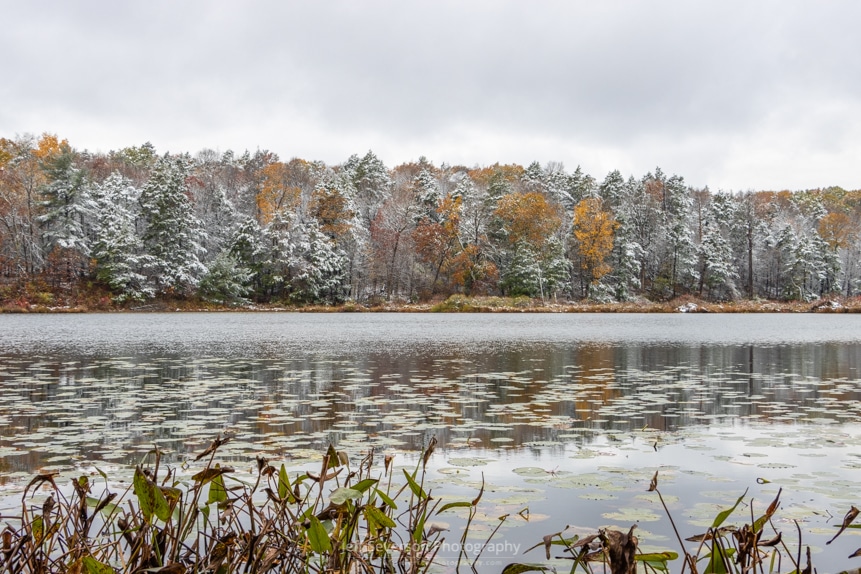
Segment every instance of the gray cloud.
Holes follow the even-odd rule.
[[[425,155],[435,161],[462,164],[562,160],[571,170],[578,164],[600,179],[613,168],[639,176],[657,165],[713,189],[798,188],[835,184],[858,189],[861,178],[852,162],[861,152],[861,77],[854,69],[861,42],[853,27],[861,18],[861,5],[847,0],[816,3],[788,0],[705,3],[676,0],[601,2],[504,1],[468,2],[123,2],[31,3],[0,0],[7,22],[0,48],[9,57],[0,91],[0,128],[7,137],[16,133],[50,131],[70,139],[74,146],[104,150],[151,141],[161,150],[268,148],[285,157],[298,156],[335,163],[372,148],[390,165]]]

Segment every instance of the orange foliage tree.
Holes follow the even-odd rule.
[[[605,260],[613,248],[615,231],[619,225],[611,212],[604,210],[602,201],[598,198],[586,198],[579,202],[574,210],[573,223],[573,231],[580,259],[580,267],[584,275],[586,291],[585,295],[589,298],[593,286],[597,284],[604,275],[612,270]]]
[[[831,249],[836,252],[838,249],[848,247],[854,240],[857,236],[859,231],[859,223],[845,213],[841,212],[833,212],[825,215],[819,222],[818,227],[818,231],[820,235],[828,244]]]
[[[534,248],[540,249],[544,244],[558,229],[561,224],[561,219],[556,209],[547,200],[543,194],[537,192],[513,193],[503,196],[499,201],[494,215],[500,220],[502,231],[507,238],[507,242],[512,245],[524,241]]]
[[[443,272],[448,276],[453,269],[453,265],[460,242],[459,235],[460,216],[462,202],[460,198],[453,198],[447,194],[436,208],[437,222],[428,217],[423,218],[417,225],[413,233],[417,253],[421,261],[431,266],[434,276],[430,287],[431,293],[436,293],[438,283]]]
[[[276,212],[282,210],[294,212],[301,207],[303,196],[303,191],[310,191],[313,185],[308,162],[300,159],[294,159],[285,164],[277,161],[266,165],[262,170],[262,182],[256,199],[260,225],[266,225],[271,222]]]
[[[503,292],[512,295],[544,296],[546,287],[550,290],[562,281],[564,262],[561,253],[561,245],[556,236],[562,222],[558,205],[550,203],[544,195],[538,192],[520,193],[514,192],[501,197],[494,212],[495,219],[493,233],[501,249],[498,257],[501,271]]]

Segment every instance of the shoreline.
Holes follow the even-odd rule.
[[[226,305],[191,299],[159,300],[137,305],[99,305],[94,308],[87,305],[74,304],[62,306],[35,304],[7,303],[0,305],[0,314],[131,313],[198,312],[261,312],[322,313],[607,313],[611,314],[632,313],[861,313],[861,297],[820,299],[813,302],[761,300],[742,300],[726,302],[711,302],[687,296],[664,302],[642,300],[604,303],[588,301],[570,302],[549,302],[522,297],[515,298],[497,297],[470,297],[455,295],[445,300],[425,303],[387,302],[364,304],[349,302],[336,305],[316,305],[294,306],[274,304],[256,304]]]

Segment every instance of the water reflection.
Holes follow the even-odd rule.
[[[541,444],[588,443],[596,436],[645,428],[673,431],[694,425],[765,423],[774,424],[803,423],[830,424],[859,421],[858,371],[861,345],[850,343],[775,345],[554,345],[543,343],[491,352],[438,353],[373,350],[364,354],[291,354],[283,358],[172,357],[29,356],[8,354],[0,358],[0,480],[45,469],[65,469],[82,460],[132,462],[156,444],[177,461],[206,445],[219,432],[235,436],[229,453],[240,459],[262,450],[274,456],[285,456],[334,443],[343,449],[389,448],[418,449],[435,435],[442,447],[512,447]]]

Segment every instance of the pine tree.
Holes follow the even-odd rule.
[[[42,237],[47,241],[48,251],[53,247],[74,251],[85,258],[90,252],[89,240],[85,226],[85,219],[91,212],[93,206],[84,172],[74,165],[75,157],[71,149],[64,147],[59,154],[46,160],[44,168],[48,177],[48,182],[42,190],[40,206],[43,212],[37,219],[42,228]]]
[[[143,239],[147,257],[145,261],[150,278],[156,285],[159,293],[188,295],[192,293],[206,269],[200,259],[203,254],[202,240],[205,236],[202,224],[195,215],[189,196],[187,180],[190,169],[190,162],[187,157],[165,155],[156,162],[149,179],[143,187],[140,198],[141,216],[145,226]]]
[[[115,301],[144,300],[154,295],[153,287],[147,283],[146,277],[142,273],[142,242],[136,233],[135,222],[137,215],[138,199],[139,193],[128,179],[115,172],[104,181],[93,188],[95,220],[93,228],[94,235],[92,256],[96,262],[96,270],[97,278],[106,283],[115,294]]]
[[[714,194],[705,209],[702,225],[702,238],[697,250],[700,262],[699,279],[699,295],[703,296],[703,290],[707,288],[709,297],[736,299],[739,293],[736,281],[739,277],[735,264],[732,246],[730,241],[734,214],[736,208],[732,199],[727,194]]]

